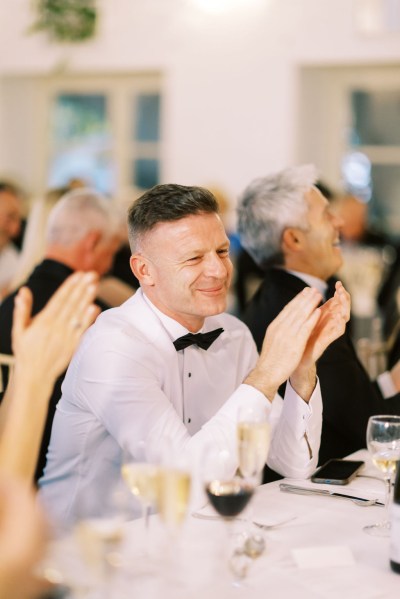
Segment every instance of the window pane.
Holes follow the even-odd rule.
[[[137,97],[135,120],[134,138],[138,141],[148,141],[152,142],[160,140],[160,95],[156,94],[146,95],[144,94]]]
[[[352,116],[353,123],[350,135],[350,145],[400,145],[400,91],[386,91],[368,92],[359,90],[352,92],[351,96]]]
[[[51,155],[48,180],[49,187],[57,187],[66,185],[71,178],[80,178],[103,193],[111,193],[114,188],[114,168],[112,158],[112,147],[110,127],[107,115],[107,98],[101,94],[61,94],[56,97],[53,107],[51,125]]]
[[[138,159],[134,161],[133,170],[133,185],[139,188],[144,189],[148,189],[159,183],[159,161],[155,159]]]
[[[371,170],[372,178],[372,202],[375,215],[382,229],[394,238],[400,241],[400,204],[399,200],[400,194],[400,168],[396,165],[373,165]]]

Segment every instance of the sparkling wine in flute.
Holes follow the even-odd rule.
[[[260,473],[263,469],[267,458],[270,442],[270,430],[269,423],[265,421],[256,422],[248,421],[243,421],[238,423],[237,431],[238,439],[238,449],[239,465],[240,471],[243,477],[251,477]]]
[[[182,470],[170,468],[162,468],[159,475],[159,479],[157,503],[159,512],[162,519],[168,526],[175,527],[180,525],[183,521],[185,517],[190,496],[191,480],[189,473]]]
[[[132,462],[123,465],[121,470],[122,475],[132,494],[145,503],[149,505],[153,505],[156,502],[158,494],[159,478],[159,468],[151,464],[138,462],[138,463]]]
[[[384,474],[388,474],[392,475],[396,470],[398,461],[399,461],[399,457],[392,457],[388,456],[386,452],[382,454],[378,452],[371,457],[375,466],[381,470]]]
[[[384,443],[376,441],[370,441],[369,450],[371,454],[372,460],[375,466],[388,476],[391,476],[396,470],[397,463],[400,458],[400,443]]]
[[[222,516],[227,519],[232,519],[242,512],[252,497],[254,490],[253,486],[239,479],[227,481],[213,481],[206,486],[206,492],[211,503],[215,510]]]

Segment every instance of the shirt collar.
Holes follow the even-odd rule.
[[[143,297],[145,301],[153,312],[156,314],[169,335],[172,341],[185,334],[191,332],[183,326],[174,319],[168,316],[158,309],[148,298],[144,292]],[[204,332],[204,325],[200,330],[199,332]]]
[[[321,279],[312,275],[297,271],[284,269],[289,273],[299,278],[303,281],[308,285],[317,289],[323,296],[325,299],[326,292],[328,288],[328,284]]]

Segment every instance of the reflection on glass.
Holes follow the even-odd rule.
[[[136,113],[134,133],[134,139],[138,141],[153,142],[160,140],[160,94],[140,94],[136,100]]]
[[[114,187],[114,168],[111,155],[112,147],[111,132],[107,112],[107,100],[105,94],[58,94],[54,101],[51,118],[51,146],[48,180],[48,187],[58,187],[66,185],[71,178],[80,178],[103,193],[110,193]]]

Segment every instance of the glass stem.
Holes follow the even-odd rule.
[[[102,573],[102,590],[101,599],[110,599],[111,595],[111,590],[110,588],[112,571],[111,573],[111,566],[109,562],[108,549],[105,543],[103,550],[103,554],[102,559],[103,559],[102,568],[103,572]]]
[[[144,551],[145,555],[149,555],[149,525],[150,507],[149,503],[145,502],[143,504],[143,509],[144,531]]]
[[[391,490],[391,475],[390,475],[384,479],[385,485],[385,498],[384,500],[385,508],[384,522],[387,523],[389,522],[389,509]]]

